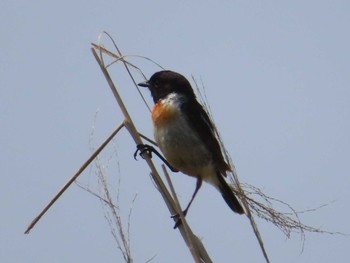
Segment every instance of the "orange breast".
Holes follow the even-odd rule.
[[[152,112],[152,118],[154,125],[159,127],[177,119],[179,115],[179,110],[174,106],[176,105],[167,104],[160,102],[159,102],[155,104],[155,105]]]

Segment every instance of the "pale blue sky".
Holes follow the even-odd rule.
[[[299,211],[330,203],[327,207],[300,217],[304,223],[327,230],[350,233],[349,190],[350,122],[350,50],[350,3],[346,1],[114,1],[5,1],[0,2],[1,55],[0,60],[0,156],[2,171],[0,194],[1,219],[0,260],[7,263],[33,262],[121,262],[122,258],[111,235],[99,201],[74,184],[29,235],[22,234],[27,225],[91,153],[89,139],[94,125],[93,145],[97,146],[123,119],[90,50],[90,42],[96,42],[101,31],[106,30],[115,38],[124,53],[149,56],[166,68],[203,80],[216,123],[233,158],[241,180],[261,188],[268,194],[289,203]],[[148,176],[148,169],[143,161],[135,162],[132,157],[134,144],[123,131],[103,155],[103,160],[112,168],[108,173],[114,182],[121,173],[121,204],[126,216],[134,194],[138,195],[133,207],[131,226],[132,253],[136,262],[144,262],[156,255],[153,262],[193,262],[178,232],[172,229],[173,223],[163,202]],[[263,257],[246,218],[233,214],[213,187],[204,185],[188,214],[188,222],[202,240],[214,262],[263,262]],[[257,220],[272,262],[349,262],[350,237],[334,235],[307,234],[303,254],[300,236],[294,233],[288,241],[279,230],[264,221]],[[148,135],[152,134],[150,116],[131,84],[126,82],[123,67],[116,67],[112,72],[121,80],[121,92],[139,127]],[[182,203],[186,204],[195,186],[194,179],[174,174],[174,183]],[[80,178],[81,183],[95,187],[95,174],[89,168]],[[134,59],[149,76],[157,69],[149,63]],[[122,173],[116,172],[118,159]],[[144,94],[151,103],[150,94],[144,90]]]

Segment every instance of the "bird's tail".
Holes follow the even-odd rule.
[[[219,190],[228,206],[235,212],[239,214],[244,214],[244,210],[242,206],[235,195],[231,188],[227,183],[222,175],[221,175],[219,171],[217,174],[219,184],[218,185]]]

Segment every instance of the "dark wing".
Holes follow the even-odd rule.
[[[214,129],[209,117],[206,112],[200,104],[195,99],[193,100],[187,101],[182,104],[182,109],[188,119],[188,122],[197,133],[201,139],[203,143],[207,146],[208,150],[212,153],[212,157],[219,171],[224,175],[226,171],[230,170],[228,164],[226,163],[222,154],[220,145],[214,133]]]

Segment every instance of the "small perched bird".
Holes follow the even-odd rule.
[[[222,154],[220,145],[215,135],[214,128],[206,112],[197,100],[193,90],[188,80],[180,74],[172,71],[165,70],[165,71],[156,72],[148,81],[137,85],[149,88],[155,104],[152,113],[155,140],[165,157],[172,167],[186,174],[197,178],[196,188],[190,201],[183,213],[186,215],[189,208],[202,184],[203,180],[211,184],[219,190],[229,207],[235,212],[239,214],[243,214],[244,210],[231,188],[224,179],[227,171],[231,171],[229,165],[226,163]]]

